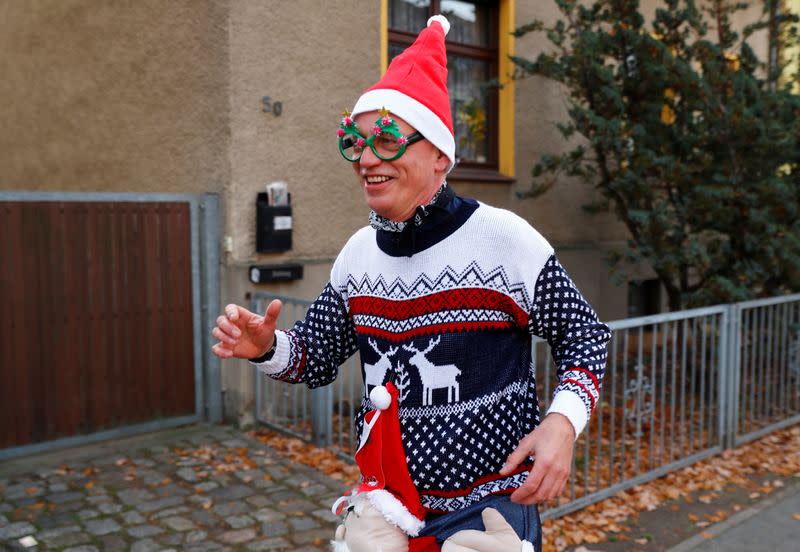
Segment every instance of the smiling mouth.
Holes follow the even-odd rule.
[[[372,176],[366,176],[364,179],[367,185],[375,185],[383,183],[388,181],[392,179],[392,177],[385,176],[381,175],[374,175]]]

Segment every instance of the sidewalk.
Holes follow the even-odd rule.
[[[708,528],[703,532],[672,548],[667,552],[715,552],[719,551],[734,552],[788,552],[800,549],[800,481],[756,505],[738,513],[726,520]]]
[[[0,550],[59,550],[71,552],[122,551],[144,552],[168,550],[287,550],[307,552],[327,549],[337,518],[330,513],[331,504],[344,491],[344,485],[305,466],[290,463],[266,446],[229,427],[200,425],[7,461],[0,464]],[[19,540],[29,535],[39,544],[26,549]]]

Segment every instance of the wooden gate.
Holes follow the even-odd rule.
[[[195,335],[193,325],[192,255],[189,202],[9,201],[0,203],[0,449],[73,437],[165,418],[196,414]]]

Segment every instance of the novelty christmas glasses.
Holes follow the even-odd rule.
[[[357,127],[349,112],[345,110],[337,133],[339,140],[338,144],[340,153],[348,162],[358,162],[365,148],[369,147],[377,158],[386,161],[394,161],[403,155],[409,145],[424,139],[421,133],[415,131],[408,135],[403,135],[394,119],[389,116],[389,111],[381,108],[379,117],[372,128],[368,138],[363,137],[359,132]]]

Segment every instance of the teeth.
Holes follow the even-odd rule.
[[[367,176],[365,180],[369,183],[381,183],[386,181],[390,179],[390,177],[384,176]]]

